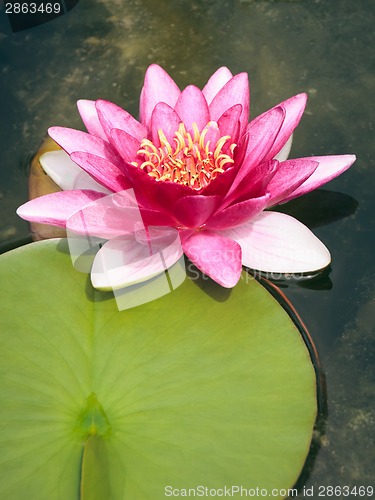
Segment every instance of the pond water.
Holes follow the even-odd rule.
[[[201,87],[219,66],[228,66],[233,73],[246,71],[250,77],[251,117],[304,90],[309,96],[307,109],[295,134],[291,157],[352,153],[357,155],[357,161],[350,170],[318,191],[282,207],[283,211],[294,215],[309,226],[331,251],[333,264],[323,276],[305,282],[286,280],[279,283],[305,323],[316,345],[325,375],[327,391],[327,410],[321,424],[322,435],[315,436],[320,448],[306,473],[306,486],[339,486],[370,485],[374,483],[375,447],[375,349],[374,188],[375,184],[374,145],[375,88],[374,41],[375,5],[372,0],[353,1],[349,0],[128,0],[81,0],[74,9],[53,21],[13,34],[3,8],[0,12],[0,66],[1,92],[0,243],[5,250],[29,235],[28,225],[15,215],[15,209],[27,199],[27,166],[50,126],[58,125],[84,129],[74,103],[79,99],[109,99],[137,116],[139,93],[147,66],[155,61],[165,68],[182,88],[191,83]]]

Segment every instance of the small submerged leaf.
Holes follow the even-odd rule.
[[[0,258],[1,296],[0,334],[2,347],[0,351],[0,446],[1,452],[0,497],[9,500],[29,499],[70,500],[86,499],[125,500],[156,500],[165,498],[165,487],[182,488],[222,488],[226,485],[241,485],[245,488],[291,488],[297,479],[307,456],[316,414],[316,378],[307,349],[298,331],[287,314],[263,287],[244,273],[238,285],[232,290],[223,289],[194,270],[180,287],[160,299],[119,312],[112,294],[93,290],[86,275],[73,269],[65,240],[49,240],[18,248]]]

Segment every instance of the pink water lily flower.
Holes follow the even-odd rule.
[[[125,254],[124,271],[119,276],[117,286],[133,283],[134,266],[126,270],[126,255],[138,249],[141,241],[130,236],[124,218],[112,202],[108,204],[100,203],[103,197],[133,189],[144,226],[160,226],[161,232],[178,231],[183,251],[200,270],[225,287],[233,287],[239,279],[242,265],[265,272],[298,273],[322,269],[330,263],[330,253],[310,230],[293,218],[285,214],[264,210],[315,189],[345,171],[356,160],[354,155],[306,157],[287,161],[293,131],[298,124],[305,108],[307,94],[299,94],[283,102],[249,122],[249,90],[247,73],[234,75],[225,67],[216,70],[202,90],[192,85],[181,91],[169,75],[158,65],[152,64],[147,70],[140,100],[140,117],[139,122],[124,110],[108,101],[78,100],[78,110],[89,133],[61,127],[51,127],[48,134],[65,150],[45,154],[41,159],[42,166],[63,190],[28,202],[18,209],[18,214],[26,220],[66,227],[77,232],[94,234],[108,239],[98,253],[94,262],[109,258],[105,248],[114,247]],[[142,272],[138,272],[137,281],[163,271],[162,264],[141,260]],[[96,277],[93,284],[98,288],[108,288],[107,280]],[[179,258],[178,252],[170,252],[168,266]],[[135,207],[128,204],[126,213],[130,216]],[[83,210],[84,218],[74,215]],[[125,241],[119,235],[126,234]]]

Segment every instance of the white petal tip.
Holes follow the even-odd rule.
[[[280,151],[276,155],[274,158],[280,162],[286,161],[288,158],[291,150],[293,139],[293,133],[292,133],[287,141]]]
[[[325,268],[330,264],[331,260],[330,252],[322,242],[305,226],[294,218],[281,213],[268,211],[262,213],[249,223],[225,232],[226,236],[233,238],[241,245],[242,251],[243,264],[247,267],[268,273],[279,273],[286,274],[315,272]]]
[[[130,280],[129,276],[123,276],[122,280],[121,278],[122,270],[125,275],[127,271],[125,268],[123,270],[119,269],[116,277],[114,273],[109,272],[107,273],[91,273],[91,282],[94,288],[100,291],[115,291],[119,290],[135,285],[149,281],[159,275],[165,272],[163,271],[147,275],[134,280]]]

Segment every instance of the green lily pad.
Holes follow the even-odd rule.
[[[9,500],[29,499],[68,500],[152,500],[165,499],[169,491],[197,488],[220,489],[235,486],[251,489],[287,489],[292,487],[299,475],[308,452],[316,414],[316,379],[306,346],[290,318],[264,288],[244,273],[239,284],[232,290],[223,289],[206,278],[188,279],[176,290],[156,300],[119,312],[112,294],[93,291],[88,276],[73,269],[65,240],[47,240],[22,247],[3,255],[0,260],[1,296],[0,337],[0,497]]]

